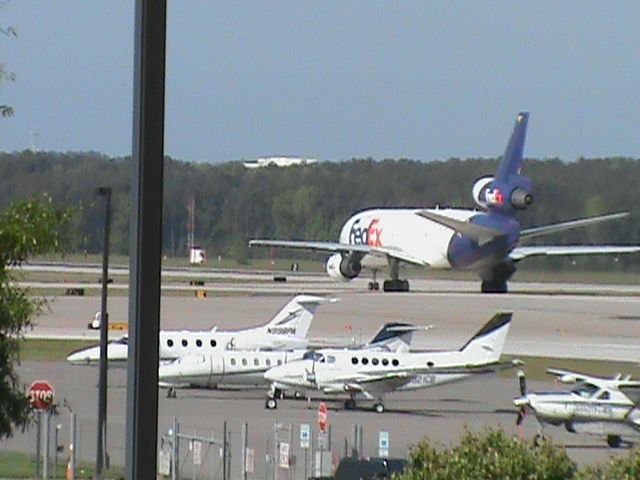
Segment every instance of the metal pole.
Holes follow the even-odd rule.
[[[70,436],[71,440],[70,445],[70,452],[71,476],[71,480],[75,480],[76,464],[76,414],[72,412],[70,415]]]
[[[248,443],[248,425],[245,421],[242,426],[241,436],[242,452],[242,462],[241,460],[242,468],[242,480],[247,480],[247,462],[246,462]]]
[[[228,422],[224,421],[223,426],[223,480],[228,480],[227,473],[228,475],[227,468],[227,457],[228,453],[227,436],[227,423]]]
[[[172,450],[171,475],[171,480],[178,480],[179,472],[179,424],[175,416],[173,420]]]
[[[57,424],[55,429],[54,442],[54,463],[53,478],[57,480],[58,460],[58,453],[59,433],[61,428],[61,424]]]
[[[48,410],[44,410],[45,426],[43,430],[44,437],[43,454],[43,479],[48,480],[49,476],[49,444],[50,416]]]
[[[38,411],[38,413],[36,416],[36,474],[36,478],[40,478],[41,452],[42,428],[42,411]]]
[[[101,306],[100,329],[100,351],[99,374],[98,417],[97,444],[95,477],[98,479],[103,479],[103,469],[105,465],[106,447],[107,392],[108,359],[107,354],[108,331],[107,296],[109,250],[110,225],[111,221],[111,187],[99,187],[98,194],[104,198],[104,226],[103,249]]]
[[[166,27],[167,0],[135,0],[134,64],[134,88],[132,158],[133,170],[131,190],[132,219],[130,233],[129,326],[127,392],[126,462],[124,477],[132,480],[157,478],[158,359],[160,306],[160,278],[161,270],[164,142],[164,115]]]

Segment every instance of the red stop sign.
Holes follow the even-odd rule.
[[[52,386],[47,380],[35,380],[30,386],[27,391],[27,396],[32,407],[38,410],[46,410],[50,408],[53,402],[55,394],[54,388]]]
[[[318,409],[318,426],[321,432],[325,433],[327,431],[328,423],[328,410],[327,406],[325,402],[320,402]]]

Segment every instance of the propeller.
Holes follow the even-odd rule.
[[[526,385],[526,381],[525,374],[523,370],[518,370],[517,375],[518,376],[519,388],[522,401],[527,393]],[[516,426],[520,426],[523,422],[526,411],[526,404],[524,401],[519,405],[519,409],[516,420]],[[516,404],[520,403],[516,401]]]

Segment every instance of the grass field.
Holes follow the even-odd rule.
[[[34,479],[36,471],[36,464],[34,455],[24,453],[10,452],[0,452],[0,478],[4,479],[8,478],[13,479]],[[60,453],[58,457],[58,468],[54,473],[54,462],[52,457],[49,461],[49,479],[55,478],[62,479],[66,478],[66,471],[68,459],[65,454]],[[82,463],[76,466],[75,478],[86,479],[93,478],[95,470],[93,466],[85,463]],[[123,469],[116,467],[105,471],[104,479],[119,479],[123,478]]]
[[[74,340],[40,339],[26,339],[21,342],[20,351],[20,361],[65,361],[69,353],[73,351],[95,345],[96,341]]]

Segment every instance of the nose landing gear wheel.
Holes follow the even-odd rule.
[[[384,412],[385,410],[385,408],[383,404],[381,403],[375,403],[373,407],[375,412],[380,414]]]
[[[277,402],[275,398],[270,397],[266,400],[265,404],[265,408],[269,410],[273,410],[277,408]]]

